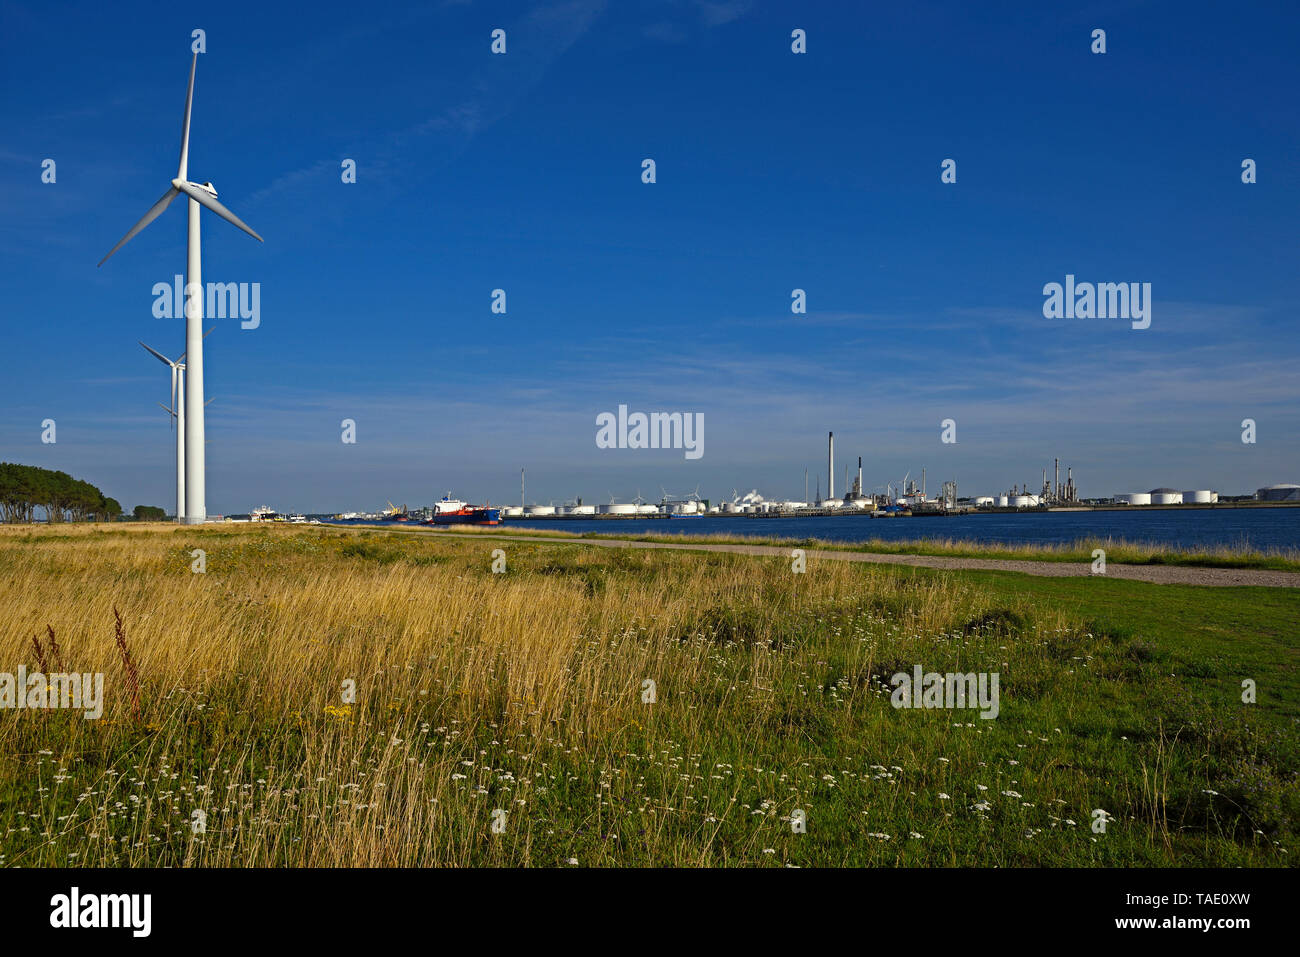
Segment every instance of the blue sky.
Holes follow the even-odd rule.
[[[64,469],[131,505],[172,503],[174,447],[163,412],[168,374],[135,340],[174,354],[183,350],[183,322],[152,317],[152,286],[184,271],[185,213],[179,202],[99,270],[95,264],[164,191],[175,171],[192,29],[207,31],[197,74],[189,172],[267,239],[264,245],[204,213],[204,280],[261,283],[260,327],[219,319],[207,345],[208,512],[242,512],[256,504],[308,511],[427,503],[448,489],[473,500],[517,501],[520,467],[528,468],[529,500],[604,500],[695,489],[714,499],[756,487],[770,498],[802,497],[804,468],[825,482],[825,432],[837,432],[837,471],[861,454],[869,489],[926,467],[932,486],[955,475],[965,495],[1036,483],[1057,454],[1089,496],[1168,485],[1236,493],[1300,477],[1296,324],[1300,131],[1300,9],[1291,3],[1220,5],[1187,2],[818,4],[546,0],[530,4],[314,5],[311,16],[235,1],[198,11],[96,4],[0,3],[0,282],[6,338],[0,353],[0,459]],[[1121,320],[1045,320],[1042,287],[1071,273],[1081,281],[1152,283],[1152,327],[1137,331]],[[703,413],[706,452],[597,449],[595,416],[618,408]],[[807,290],[808,314],[790,313],[791,289]],[[507,30],[507,54],[490,54],[492,29]],[[957,184],[939,182],[943,159],[957,160]],[[1090,53],[1092,29],[1107,30],[1107,53]],[[57,421],[57,445],[40,443],[44,418]],[[507,314],[490,313],[494,288],[507,290]],[[944,418],[957,421],[957,444],[939,442]],[[1246,417],[1259,423],[1256,445],[1239,441]],[[356,445],[340,441],[342,418],[357,421]],[[808,53],[791,53],[792,29],[806,30]],[[1240,182],[1245,157],[1258,162],[1258,183]],[[57,182],[41,183],[42,159],[57,161]],[[357,183],[340,182],[344,158],[357,161]],[[640,182],[645,157],[657,161],[657,183]]]

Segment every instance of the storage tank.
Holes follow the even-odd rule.
[[[637,506],[637,514],[646,515],[656,515],[660,513],[659,506],[653,504],[645,503]]]
[[[1191,490],[1182,492],[1183,502],[1186,504],[1208,504],[1217,502],[1218,498],[1217,493],[1210,490]]]
[[[1152,504],[1151,493],[1119,493],[1114,497],[1114,501],[1118,504],[1137,505],[1148,505]]]
[[[1038,505],[1038,500],[1036,496],[1030,495],[1016,495],[1012,501],[1012,505],[1017,508],[1032,507]]]
[[[975,498],[974,503],[976,507],[992,507],[995,503],[995,499],[990,496],[980,496]]]
[[[1183,500],[1181,492],[1167,487],[1150,490],[1150,504],[1163,505],[1182,504]]]
[[[521,517],[524,513],[523,507],[519,506],[509,506],[501,509],[501,513],[502,517]]]
[[[610,503],[597,506],[597,514],[625,516],[623,515],[635,515],[637,512],[637,505],[629,503]]]
[[[556,507],[551,505],[535,505],[524,508],[524,516],[554,516],[556,513]]]
[[[574,515],[594,515],[596,511],[595,505],[584,504],[575,505],[570,508],[569,514]]]
[[[1260,501],[1283,502],[1300,501],[1300,485],[1286,483],[1278,484],[1258,489],[1256,493],[1256,499]]]
[[[837,499],[824,499],[819,502],[817,507],[824,509],[838,509],[842,503]]]
[[[997,497],[997,507],[1003,508],[1010,507],[1010,496],[1006,495],[1001,495]]]

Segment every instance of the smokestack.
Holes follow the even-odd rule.
[[[827,499],[834,499],[834,485],[833,481],[834,469],[834,448],[833,431],[828,434],[828,486]]]
[[[858,486],[858,494],[863,496],[864,492],[862,485],[862,460],[860,455],[858,458],[858,474],[857,478]]]
[[[1055,487],[1054,492],[1054,496],[1059,499],[1061,490],[1060,488],[1059,475],[1059,457],[1054,459],[1054,470],[1055,468],[1054,483]]]

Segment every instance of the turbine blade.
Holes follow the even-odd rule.
[[[176,361],[178,365],[184,362],[187,352],[183,352]],[[206,339],[217,327],[212,327],[203,334],[202,339]]]
[[[215,396],[207,399],[204,404],[205,407],[215,400]]]
[[[195,200],[261,242],[263,238],[236,216],[207,191],[188,182],[181,181],[178,188]]]
[[[171,360],[168,359],[160,353],[142,342],[138,340],[139,344],[162,362],[170,366],[174,366]]]
[[[118,250],[161,214],[178,194],[178,190],[173,186],[160,198],[142,218],[110,251],[97,265],[101,266]]]
[[[197,60],[197,51],[193,58],[187,91],[183,125],[181,148],[179,160],[177,178],[183,180],[187,180],[188,151],[191,120],[192,101]]]

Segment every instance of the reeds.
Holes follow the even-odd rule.
[[[115,623],[115,641],[122,663],[133,715],[138,718],[140,714],[140,685],[138,672],[127,645],[125,624],[122,616],[117,607],[113,606],[113,612]]]

